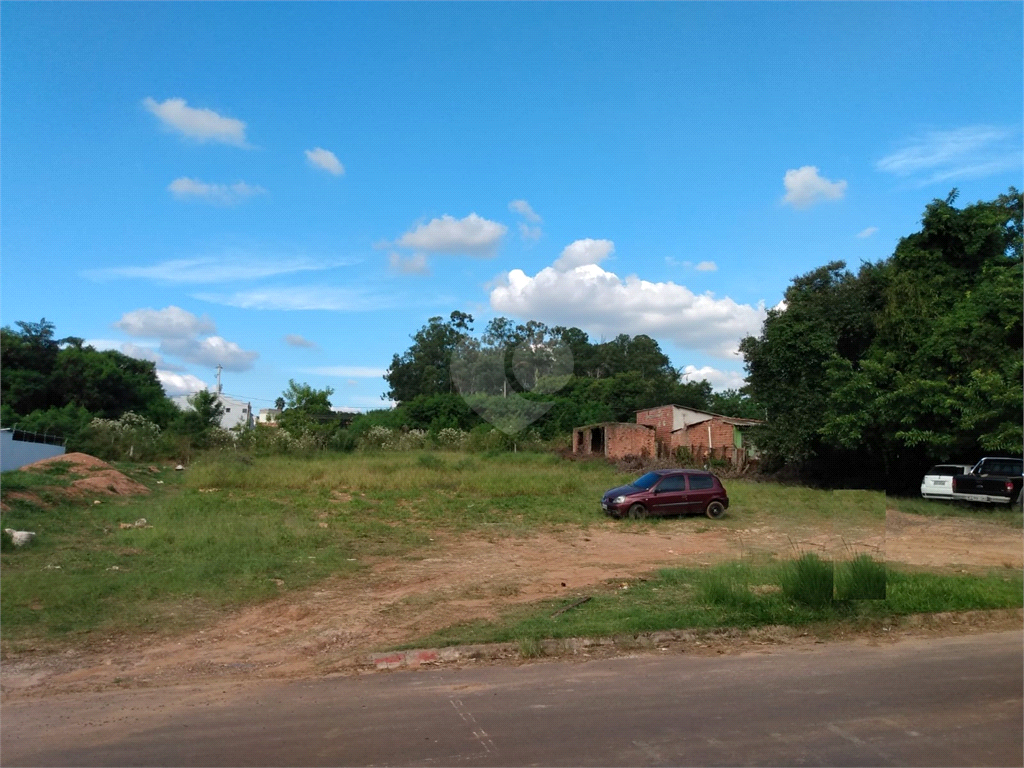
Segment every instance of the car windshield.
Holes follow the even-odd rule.
[[[645,490],[650,489],[661,477],[661,475],[655,472],[649,472],[631,483],[632,486]]]

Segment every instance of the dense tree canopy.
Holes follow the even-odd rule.
[[[135,359],[115,351],[97,351],[77,337],[55,338],[55,325],[44,318],[39,323],[17,322],[18,330],[7,327],[0,329],[0,420],[6,425],[16,424],[25,429],[55,433],[70,437],[77,435],[92,418],[116,419],[128,411],[133,411],[164,427],[179,413],[165,395],[152,362]]]
[[[927,205],[920,231],[902,239],[890,259],[862,266],[855,276],[836,261],[795,279],[785,295],[785,309],[770,311],[760,335],[741,342],[752,396],[767,409],[768,423],[758,436],[759,443],[775,460],[797,462],[815,474],[840,473],[852,465],[885,478],[889,488],[904,489],[919,481],[920,470],[931,462],[949,460],[970,462],[984,453],[1021,453],[1022,438],[1022,297],[1021,194],[1014,189],[992,201],[954,208],[956,193]]]

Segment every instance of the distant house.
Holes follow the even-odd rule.
[[[636,411],[636,422],[654,429],[658,455],[668,457],[673,456],[679,448],[688,450],[694,459],[714,458],[728,461],[737,467],[759,457],[757,451],[746,435],[748,428],[763,423],[759,420],[728,417],[706,411],[675,405],[666,405]]]
[[[264,408],[259,410],[259,413],[256,422],[257,425],[262,426],[277,427],[277,419],[282,411],[276,408]]]
[[[254,417],[251,404],[217,392],[217,397],[224,408],[219,427],[229,430],[238,427],[245,429],[254,427]],[[181,395],[170,399],[182,410],[193,410],[192,406],[188,401],[188,395]]]

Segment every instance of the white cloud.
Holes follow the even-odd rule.
[[[855,236],[862,239],[871,237],[871,236],[878,232],[878,228],[873,226],[864,229]]]
[[[136,310],[125,314],[113,325],[131,336],[161,338],[161,339],[188,338],[215,331],[215,325],[206,315],[200,318],[187,311],[172,305],[158,311],[150,308]]]
[[[509,203],[509,209],[522,215],[527,221],[535,223],[540,222],[542,219],[532,208],[528,202],[524,200],[515,200]]]
[[[213,303],[245,309],[274,310],[316,310],[361,311],[385,308],[389,305],[387,301],[379,297],[371,296],[359,289],[312,286],[301,286],[297,287],[273,287],[236,292],[232,294],[218,294],[208,293],[194,294],[192,298]]]
[[[560,256],[552,265],[553,269],[560,272],[568,271],[580,266],[595,265],[607,258],[614,250],[614,241],[606,240],[582,239],[573,242],[564,248]]]
[[[539,240],[543,233],[541,227],[532,227],[525,223],[520,222],[518,225],[521,237],[525,241],[535,241]]]
[[[130,266],[82,271],[81,276],[97,280],[117,278],[140,278],[172,283],[189,283],[198,284],[257,279],[305,271],[319,271],[354,264],[355,260],[340,259],[331,261],[310,259],[305,257],[249,258],[244,256],[224,255],[226,256],[171,260],[148,266]]]
[[[316,367],[301,369],[305,372],[320,375],[341,377],[348,378],[381,378],[387,373],[386,369],[369,367],[349,366],[330,366],[326,367]]]
[[[702,261],[695,265],[694,269],[698,271],[717,271],[717,264],[713,261]]]
[[[421,225],[399,237],[396,245],[420,251],[489,257],[494,255],[502,238],[507,233],[507,227],[497,222],[487,220],[472,212],[465,218],[458,220],[448,214]]]
[[[498,313],[539,320],[552,325],[560,324],[579,327],[593,334],[612,337],[621,333],[646,334],[658,339],[668,340],[682,347],[730,359],[738,353],[738,342],[745,336],[759,333],[766,313],[763,305],[753,306],[737,303],[729,298],[717,299],[711,294],[696,295],[685,287],[672,282],[652,283],[631,275],[624,280],[594,264],[588,264],[565,272],[549,267],[530,278],[521,269],[507,273],[505,284],[494,288],[490,294],[491,307]]]
[[[902,149],[877,161],[876,168],[881,171],[905,177],[926,174],[923,184],[943,181],[954,178],[973,178],[986,176],[1009,170],[1019,170],[1022,163],[1021,139],[1019,129],[979,125],[946,131],[931,131],[913,139]]]
[[[305,156],[310,164],[334,175],[343,175],[345,171],[343,166],[333,152],[319,147],[312,150],[305,150]]]
[[[172,181],[168,188],[176,198],[184,200],[189,199],[196,199],[214,203],[227,204],[235,204],[254,196],[267,193],[262,187],[239,182],[231,185],[217,184],[210,184],[197,179],[181,177]]]
[[[220,364],[226,370],[239,372],[248,370],[259,356],[257,352],[244,350],[234,342],[230,342],[218,336],[211,336],[204,339],[188,338],[172,338],[161,340],[160,351],[180,358],[194,364],[212,368]]]
[[[161,120],[165,125],[178,131],[187,137],[201,141],[213,140],[242,147],[247,146],[245,132],[246,124],[240,120],[224,117],[209,109],[198,109],[189,107],[183,98],[171,98],[159,103],[148,96],[143,102],[144,106]]]
[[[415,254],[408,257],[404,257],[400,254],[392,251],[389,255],[389,264],[391,269],[396,272],[403,274],[418,274],[425,275],[430,273],[425,254]]]
[[[166,393],[170,397],[182,395],[190,395],[202,390],[208,389],[207,384],[197,377],[190,374],[179,374],[157,368],[156,375]]]
[[[844,195],[848,184],[845,180],[834,182],[820,176],[817,166],[804,166],[798,169],[787,170],[784,177],[784,185],[787,192],[782,200],[796,208],[806,208],[819,202],[830,200],[840,200]]]
[[[686,365],[682,372],[685,382],[709,381],[714,391],[722,391],[728,389],[738,389],[745,385],[745,378],[742,373],[731,371],[724,371],[708,366],[698,368],[693,365]]]
[[[318,345],[314,342],[308,340],[298,334],[287,334],[283,340],[290,346],[309,349],[319,349]]]

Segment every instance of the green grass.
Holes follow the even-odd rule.
[[[373,557],[428,557],[440,538],[529,536],[539,531],[577,530],[606,521],[598,502],[603,491],[634,478],[603,462],[568,462],[552,454],[520,453],[471,454],[440,451],[416,451],[407,453],[325,454],[308,457],[205,456],[183,472],[151,472],[146,464],[116,464],[117,468],[151,488],[149,496],[104,499],[103,504],[59,501],[45,509],[19,502],[3,514],[3,527],[38,532],[31,546],[2,552],[3,588],[0,592],[4,648],[85,640],[123,633],[170,633],[211,621],[223,611],[258,602],[337,576],[353,575]],[[851,525],[885,525],[882,495],[856,491],[832,493],[746,481],[725,481],[733,503],[722,520],[696,519],[705,528],[745,529],[767,523],[817,527],[840,520]],[[706,579],[661,576],[677,590],[704,597],[703,607],[682,609],[678,603],[658,602],[653,617],[635,616],[637,627],[690,620],[688,611],[730,622],[733,616],[713,596],[736,604],[728,610],[761,614],[768,609],[737,586],[743,569],[733,573],[712,571]],[[40,493],[74,479],[59,464],[45,473],[3,473],[3,493],[26,487]],[[657,520],[616,522],[624,531],[643,531],[674,523]],[[592,614],[595,606],[568,612],[562,626]],[[145,517],[151,528],[121,529],[119,524]],[[543,622],[508,637],[533,639]]]
[[[907,614],[1022,607],[1024,582],[1020,571],[999,571],[980,576],[909,572],[888,568],[886,599],[847,600],[824,598],[815,606],[788,597],[780,586],[792,572],[792,562],[757,564],[732,561],[706,569],[666,569],[649,578],[629,582],[626,590],[619,583],[594,590],[590,601],[553,619],[550,613],[566,604],[564,600],[517,607],[495,621],[475,621],[452,626],[400,647],[406,648],[492,642],[517,642],[522,649],[529,639],[619,636],[674,629],[748,628],[773,625],[794,626],[825,625],[830,627],[889,619]]]
[[[926,516],[956,518],[967,518],[975,520],[983,520],[1018,528],[1024,528],[1024,515],[1019,505],[1013,506],[970,503],[958,501],[943,501],[926,499],[919,497],[905,497],[888,495],[886,500],[888,508],[906,513]]]
[[[16,470],[5,472],[0,475],[0,493],[17,492],[32,492],[43,487],[66,487],[78,477],[69,474],[70,462],[56,462],[43,469],[29,471],[25,470]]]

